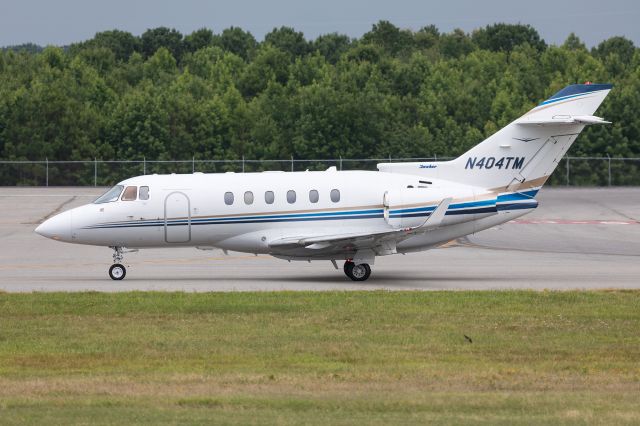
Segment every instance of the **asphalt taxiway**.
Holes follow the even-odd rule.
[[[200,251],[192,248],[150,249],[126,255],[127,275],[124,281],[112,281],[107,274],[112,252],[106,248],[59,243],[37,235],[33,231],[41,221],[61,211],[90,202],[103,192],[105,188],[0,188],[0,290],[11,292],[52,291],[120,291],[143,290],[175,291],[332,290],[376,290],[550,289],[555,290],[579,289],[640,288],[640,188],[544,188],[538,196],[540,206],[532,213],[512,222],[460,239],[441,248],[406,256],[398,255],[377,258],[371,278],[366,283],[353,283],[328,262],[287,262],[264,255],[257,256],[230,252],[227,256],[220,251]]]

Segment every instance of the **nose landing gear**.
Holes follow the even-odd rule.
[[[110,276],[112,280],[123,280],[126,275],[126,268],[121,264],[113,264],[109,269],[109,276]]]
[[[369,265],[365,263],[357,264],[349,260],[347,260],[344,265],[344,272],[351,280],[356,281],[364,281],[368,279],[371,273],[371,269]]]
[[[114,263],[109,269],[109,275],[112,280],[121,280],[125,278],[126,274],[126,270],[125,266],[119,263],[123,261],[123,247],[112,247],[114,251],[113,258]]]

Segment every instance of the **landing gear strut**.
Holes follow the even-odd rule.
[[[114,263],[109,269],[109,275],[112,280],[121,280],[125,278],[126,274],[126,270],[125,266],[120,263],[123,261],[123,247],[112,247],[114,251],[113,258]]]
[[[351,280],[356,281],[364,281],[368,279],[371,273],[371,269],[369,265],[365,263],[357,264],[349,260],[347,260],[344,265],[344,272]]]

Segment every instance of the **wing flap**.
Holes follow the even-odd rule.
[[[295,248],[304,247],[312,249],[318,249],[328,247],[339,242],[346,242],[373,238],[379,236],[399,232],[396,230],[384,231],[340,234],[316,236],[310,237],[291,237],[283,238],[270,242],[269,245],[272,248]]]

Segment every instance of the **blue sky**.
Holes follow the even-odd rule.
[[[494,0],[459,0],[437,1],[403,0],[371,1],[327,0],[318,1],[292,0],[245,0],[223,1],[189,0],[3,0],[0,10],[0,46],[32,42],[43,45],[50,44],[62,45],[91,38],[96,32],[117,28],[139,35],[148,28],[166,25],[187,34],[204,26],[217,32],[230,26],[238,26],[249,31],[259,40],[274,27],[286,25],[303,32],[309,40],[321,34],[339,32],[356,38],[371,29],[372,24],[382,19],[387,20],[402,28],[416,29],[433,23],[443,31],[459,28],[468,31],[496,22],[532,24],[549,44],[561,44],[570,32],[574,32],[590,47],[613,35],[624,35],[640,46],[640,0],[585,0],[579,1],[537,0],[533,2]]]

